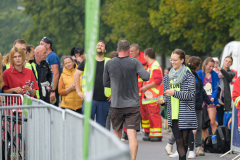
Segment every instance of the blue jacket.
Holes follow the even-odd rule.
[[[196,129],[198,125],[196,116],[195,107],[195,78],[193,74],[188,70],[187,70],[185,75],[181,84],[180,91],[175,91],[174,97],[179,99],[179,114],[178,118],[179,128],[180,130],[185,129]],[[167,105],[167,109],[168,125],[171,126],[172,126],[171,112],[171,103],[170,96],[166,96],[164,93],[164,99],[166,101]],[[170,85],[170,80],[168,74],[164,77],[164,92],[167,90],[171,89],[170,88],[169,83]]]
[[[212,98],[214,98],[214,105],[217,106],[215,105],[219,104],[217,94],[218,96],[218,87],[220,83],[219,82],[218,74],[214,71],[212,70],[210,74],[211,74],[212,80]],[[202,79],[202,82],[204,82],[205,73],[202,72],[202,70],[198,70],[200,71],[197,71],[198,76]]]
[[[202,110],[202,105],[204,100],[207,104],[208,104],[212,103],[211,102],[209,98],[206,93],[206,92],[203,88],[203,84],[201,78],[196,74],[198,73],[194,72],[193,73],[195,77],[196,85],[196,92],[195,97],[196,97],[195,101],[196,99],[195,108],[197,110]]]

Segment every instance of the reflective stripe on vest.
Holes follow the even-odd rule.
[[[236,107],[237,109],[237,106],[240,101],[240,96],[236,98],[234,104]],[[239,109],[240,109],[240,108],[239,107]]]
[[[142,93],[142,104],[147,104],[154,103],[158,101],[158,99],[163,99],[163,93],[162,86],[163,84],[160,85],[149,89],[146,92]],[[145,86],[150,84],[154,82],[153,75],[153,70],[160,70],[162,75],[162,70],[158,62],[156,60],[148,67],[147,71],[149,72],[150,76],[149,81],[145,82],[143,82],[144,87]]]
[[[36,68],[36,64],[32,62],[30,65],[31,65],[35,74],[37,83],[38,85],[38,73]],[[36,91],[37,100],[38,99],[40,99],[40,93],[38,88]]]
[[[85,61],[84,73],[83,71],[82,82],[82,92],[85,93],[86,83],[86,71],[85,73],[86,69],[86,63]],[[104,93],[106,97],[110,97],[111,95],[111,88],[105,87],[104,88]],[[110,61],[110,58],[104,57],[104,68],[106,63],[109,59]]]

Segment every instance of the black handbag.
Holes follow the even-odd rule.
[[[208,115],[207,107],[205,105],[204,108],[202,110],[202,129],[208,129],[206,128],[210,127],[210,119]]]

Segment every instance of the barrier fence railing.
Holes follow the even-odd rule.
[[[233,152],[237,152],[237,156],[236,156],[231,160],[234,160],[238,158],[239,157],[240,157],[240,133],[238,130],[238,121],[239,121],[238,117],[239,111],[236,107],[237,106],[233,106],[232,111],[232,117],[231,134],[231,146],[229,151],[220,156],[221,158],[228,154]],[[240,158],[239,158],[238,160],[240,160]]]
[[[68,109],[64,110],[60,108],[44,102],[40,100],[29,97],[23,97],[20,95],[4,94],[0,94],[4,99],[2,106],[0,109],[0,117],[2,117],[1,124],[2,129],[1,131],[0,138],[1,142],[0,159],[7,160],[11,159],[42,160],[60,160],[83,159],[83,141],[84,137],[83,133],[84,125],[84,116]],[[128,147],[110,132],[93,121],[90,121],[90,128],[88,157],[87,160],[111,160],[109,159],[125,160],[130,159]],[[11,104],[7,105],[10,99],[14,99],[18,99],[18,103]]]

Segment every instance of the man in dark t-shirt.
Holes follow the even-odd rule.
[[[106,97],[104,90],[105,90],[104,86],[103,85],[103,75],[104,67],[105,63],[108,59],[104,57],[107,48],[107,44],[103,41],[99,41],[96,48],[97,50],[97,54],[95,58],[96,60],[96,70],[95,81],[94,85],[93,98],[91,112],[91,119],[94,119],[96,114],[96,119],[97,123],[98,123],[104,127],[106,126],[106,119],[108,114],[110,103],[110,97]],[[79,64],[79,66],[74,75],[75,88],[79,96],[84,100],[84,95],[83,91],[80,90],[79,82],[80,80],[80,76],[83,75],[82,80],[82,84],[83,90],[86,85],[85,83],[86,81],[84,72],[85,70],[85,63],[86,59]],[[84,105],[83,107],[83,112],[84,110]]]
[[[105,66],[103,78],[103,83],[105,87],[111,87],[111,93],[112,91],[111,99],[112,97],[111,106],[111,118],[113,130],[115,135],[120,139],[122,135],[122,131],[123,127],[127,129],[127,136],[128,134],[130,153],[131,159],[136,159],[136,156],[138,148],[138,144],[136,136],[136,131],[140,129],[140,106],[138,90],[138,76],[144,81],[148,81],[150,76],[148,72],[144,68],[140,61],[134,58],[129,57],[130,45],[129,41],[125,40],[121,40],[118,44],[118,57],[112,58],[114,59],[109,60]]]

